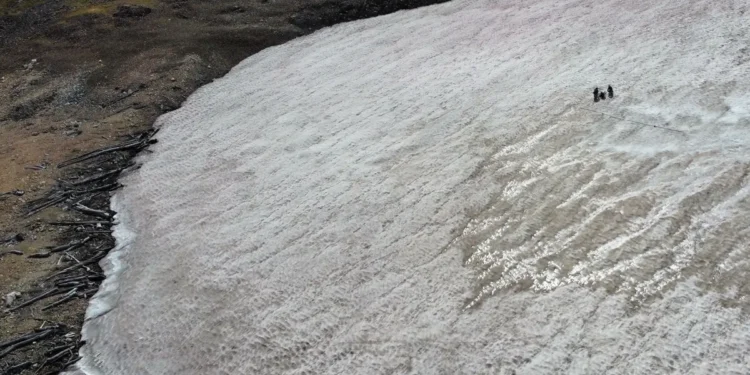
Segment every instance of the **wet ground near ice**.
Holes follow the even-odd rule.
[[[122,248],[108,259],[111,276],[89,312],[82,366],[88,374],[282,374],[421,373],[469,374],[744,373],[748,365],[747,295],[750,149],[750,72],[745,3],[696,1],[657,5],[644,1],[545,1],[535,2],[458,1],[334,27],[251,56],[222,79],[202,88],[178,110],[159,118],[159,141],[113,200],[121,223],[115,231]],[[616,97],[594,104],[591,91],[612,83]]]

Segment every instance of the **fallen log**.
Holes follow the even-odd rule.
[[[38,332],[30,332],[25,334],[5,341],[0,343],[0,349],[13,345],[17,343],[25,340],[38,334]]]
[[[17,255],[23,255],[23,252],[18,250],[10,250],[8,251],[0,252],[0,258],[1,258],[6,255],[10,254]]]
[[[26,214],[27,217],[31,216],[42,210],[54,205],[63,202],[66,198],[65,194],[62,196],[48,200],[47,202],[39,206],[33,208],[29,210]]]
[[[64,282],[62,283],[56,283],[56,286],[62,288],[72,287],[79,288],[85,285],[85,283],[81,282]]]
[[[146,147],[151,144],[156,143],[156,140],[150,138],[157,132],[151,131],[141,135],[138,140],[130,141],[117,145],[96,150],[62,162],[57,165],[57,168],[61,168],[82,162],[109,153],[130,150],[138,150]]]
[[[92,296],[97,293],[99,289],[98,286],[97,287],[91,288],[82,292],[77,293],[78,296],[82,298],[87,299],[91,296]]]
[[[94,182],[113,176],[117,175],[126,168],[119,168],[114,170],[110,171],[94,176],[77,181],[68,183],[71,185],[77,186]]]
[[[63,291],[56,287],[54,287],[48,291],[34,297],[8,310],[10,312],[14,311],[32,304],[41,300],[47,298],[66,292],[67,291]]]
[[[85,275],[60,279],[55,281],[56,286],[60,283],[66,283],[80,281],[94,281],[103,280],[104,276],[100,274],[96,274],[92,275]]]
[[[79,203],[78,203],[73,207],[77,210],[85,214],[86,214],[110,220],[112,215],[109,213],[104,211],[91,208],[86,206]]]
[[[50,252],[39,252],[37,253],[31,254],[27,256],[27,258],[38,259],[46,258],[50,257],[52,253]]]
[[[89,152],[80,156],[64,161],[58,164],[56,168],[61,168],[78,163],[103,155],[108,153],[127,150],[137,148],[145,142],[142,140],[138,140],[136,141],[126,142],[126,143]]]
[[[19,373],[24,370],[32,366],[34,364],[31,362],[28,361],[12,366],[8,368],[5,370],[5,374],[11,375],[14,374]]]
[[[73,194],[80,195],[103,191],[111,191],[116,190],[122,187],[123,186],[119,183],[111,183],[113,184],[108,184],[103,186],[89,189],[85,190],[77,190],[71,191]]]
[[[58,300],[41,308],[42,311],[44,311],[60,305],[71,300],[76,297],[77,287],[72,288],[67,294]]]
[[[76,269],[99,261],[104,258],[106,254],[111,248],[104,251],[100,251],[95,255],[87,260],[82,262],[66,268],[60,271],[55,273],[44,279],[45,282],[57,276],[67,273]]]
[[[45,357],[48,357],[57,354],[61,351],[70,350],[77,348],[77,344],[66,344],[64,345],[58,346],[51,349],[45,352]]]
[[[81,359],[82,357],[79,355],[62,365],[62,369],[66,369],[69,366],[75,363]],[[53,375],[57,374],[57,372],[53,372]]]
[[[65,348],[54,355],[50,357],[45,360],[45,364],[53,363],[61,358],[66,355],[74,355],[73,351],[76,347],[75,343]]]
[[[65,254],[67,257],[71,259],[77,263],[87,271],[85,272],[93,272],[90,268],[83,264],[76,258],[73,255],[66,251]]]
[[[105,226],[103,225],[110,226],[116,224],[110,221],[62,221],[60,222],[49,222],[48,224],[56,226],[66,226],[89,225],[100,225]]]
[[[73,241],[67,244],[59,246],[49,249],[49,253],[54,253],[73,250],[81,246],[87,242],[91,239],[91,236],[88,236],[82,240],[79,240]]]
[[[37,334],[22,341],[16,343],[12,345],[0,353],[0,358],[2,358],[8,354],[16,350],[35,342],[52,334],[56,328],[54,327]]]

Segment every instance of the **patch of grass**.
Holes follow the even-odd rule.
[[[152,8],[156,6],[158,2],[157,0],[121,0],[103,1],[81,0],[68,0],[64,2],[71,10],[63,17],[68,18],[84,15],[93,14],[113,14],[118,5],[126,4],[147,6]],[[34,7],[42,4],[50,0],[0,0],[0,15],[18,15]]]
[[[29,9],[41,4],[45,2],[45,0],[0,0],[0,14],[5,15],[16,15],[20,14]]]
[[[108,15],[113,14],[118,6],[126,4],[146,6],[152,8],[156,6],[157,2],[156,0],[118,0],[102,2],[100,1],[95,2],[88,0],[66,0],[66,5],[70,7],[71,11],[64,15],[65,18],[71,18],[86,15],[97,14]],[[1,1],[13,1],[11,0],[0,0]]]
[[[95,14],[106,14],[111,13],[112,9],[109,7],[99,5],[90,6],[81,8],[69,12],[64,16],[67,18],[71,18],[80,16],[84,15]]]

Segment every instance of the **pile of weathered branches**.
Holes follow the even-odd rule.
[[[7,313],[25,312],[33,317],[34,312],[45,312],[76,299],[87,299],[94,295],[104,277],[97,264],[113,246],[113,241],[109,238],[94,238],[90,235],[81,239],[75,240],[67,244],[48,249],[46,254],[63,253],[61,260],[63,264],[40,284],[40,289],[23,293],[28,296],[6,310]],[[12,374],[30,368],[35,368],[35,373],[46,368],[55,369],[48,374],[54,374],[78,360],[78,349],[81,345],[80,336],[80,326],[71,327],[58,323],[45,327],[46,322],[38,329],[0,344],[0,359],[17,351],[21,351],[32,344],[48,348],[37,362],[25,361],[11,365],[5,369],[4,374]],[[79,260],[78,255],[94,253]],[[28,257],[39,257],[33,254]]]
[[[61,369],[65,368],[79,360],[78,351],[85,342],[73,335],[64,333],[69,328],[62,324],[56,323],[49,324],[45,321],[41,327],[25,334],[15,337],[0,343],[0,359],[10,354],[27,346],[46,340],[52,342],[56,342],[56,345],[45,351],[44,355],[45,359],[42,363],[35,363],[30,361],[26,361],[12,365],[6,368],[3,374],[16,374],[28,369],[36,369],[35,373],[45,368],[54,367]],[[46,374],[54,374],[59,371],[53,371]]]
[[[132,140],[114,146],[96,150],[58,164],[58,168],[62,168],[103,156],[114,155],[114,159],[105,164],[114,164],[113,168],[90,176],[73,181],[60,181],[45,197],[29,202],[26,215],[30,216],[55,205],[67,203],[69,207],[82,213],[108,219],[112,216],[112,212],[94,209],[80,203],[93,194],[108,192],[115,190],[122,186],[116,181],[120,173],[133,165],[129,161],[136,154],[157,141],[151,137],[158,131],[153,130],[144,133]],[[123,163],[126,159],[129,162]]]
[[[50,374],[56,374],[78,360],[78,349],[84,343],[80,341],[80,326],[70,326],[35,317],[34,313],[46,313],[77,299],[88,299],[96,293],[104,276],[98,264],[114,246],[115,242],[111,234],[115,213],[109,209],[109,192],[120,187],[117,181],[122,171],[133,166],[132,157],[156,141],[152,138],[157,131],[151,130],[121,144],[87,153],[59,164],[60,168],[88,161],[83,168],[78,170],[70,180],[59,181],[48,195],[27,204],[27,215],[32,215],[52,206],[59,206],[78,213],[79,220],[47,222],[48,225],[62,227],[67,240],[63,244],[41,249],[31,254],[27,254],[27,258],[46,258],[56,255],[60,256],[57,268],[40,283],[38,289],[21,293],[20,298],[8,307],[5,313],[25,315],[44,322],[40,328],[22,335],[0,343],[0,374],[19,374],[27,370],[41,374],[46,370]],[[33,348],[37,351],[33,355],[22,355],[24,351]],[[23,240],[20,234],[6,240],[11,241]],[[14,254],[23,253],[10,251]]]
[[[33,295],[19,303],[9,308],[7,312],[13,312],[44,300],[61,295],[58,299],[41,307],[42,311],[50,309],[76,298],[88,298],[94,294],[98,289],[98,282],[104,279],[104,275],[94,269],[91,265],[98,263],[106,254],[111,248],[98,250],[94,255],[81,261],[71,254],[66,252],[65,256],[75,262],[71,265],[65,267],[46,278],[44,284],[51,284],[47,290]]]

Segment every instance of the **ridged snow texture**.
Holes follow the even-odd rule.
[[[468,1],[451,3],[333,27],[249,57],[225,77],[199,90],[178,110],[159,118],[159,141],[143,159],[143,167],[129,175],[114,202],[122,223],[117,231],[120,261],[108,265],[112,277],[89,312],[83,363],[88,372],[108,375],[159,374],[494,374],[747,373],[750,329],[747,319],[750,222],[750,52],[747,1]],[[592,88],[613,84],[616,98],[593,103]]]

